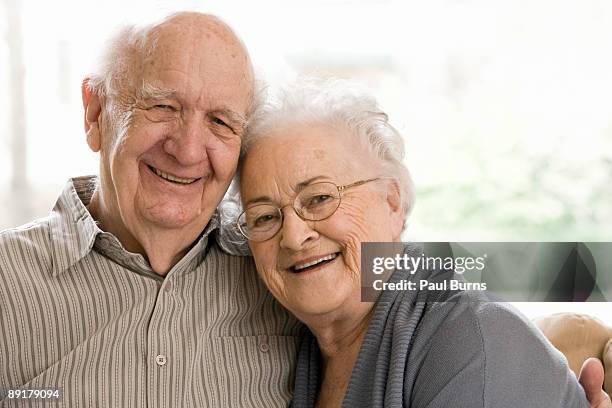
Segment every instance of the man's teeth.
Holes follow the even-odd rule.
[[[151,166],[149,167],[160,177],[170,181],[182,184],[190,184],[197,180],[198,179],[181,178],[164,172]]]
[[[295,271],[298,271],[312,266],[325,261],[332,260],[336,258],[338,254],[334,253],[323,257],[313,261],[298,265],[294,266]]]

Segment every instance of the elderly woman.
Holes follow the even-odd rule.
[[[294,407],[371,407],[375,406],[444,407],[588,407],[584,393],[561,355],[552,348],[532,325],[507,305],[487,301],[484,294],[468,292],[384,291],[375,304],[360,301],[360,242],[398,242],[413,202],[413,190],[408,171],[403,164],[404,151],[402,138],[390,124],[373,99],[345,83],[302,81],[259,109],[254,116],[243,142],[244,155],[239,172],[241,197],[244,210],[238,220],[239,228],[247,239],[261,277],[275,297],[309,328],[309,334],[300,347],[295,383]],[[407,278],[398,269],[390,280]],[[419,271],[426,276],[436,280],[435,272]]]

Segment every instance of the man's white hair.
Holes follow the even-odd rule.
[[[406,221],[412,209],[415,201],[414,186],[408,169],[404,163],[405,149],[403,137],[389,122],[387,114],[381,110],[375,98],[364,88],[353,82],[339,79],[321,79],[301,77],[282,87],[276,92],[260,87],[255,110],[249,120],[242,144],[241,161],[258,139],[268,136],[274,129],[294,125],[323,124],[346,130],[345,134],[350,138],[348,143],[364,146],[372,155],[382,172],[381,176],[395,180],[399,186],[402,206]],[[241,211],[239,192],[240,163],[239,171],[222,205],[222,214],[225,220],[236,219]],[[237,235],[233,234],[234,239],[240,239]]]
[[[89,74],[88,85],[92,92],[100,97],[104,103],[103,107],[109,115],[111,131],[117,135],[126,131],[130,124],[135,106],[138,100],[138,89],[136,81],[146,55],[153,49],[155,42],[150,39],[151,30],[160,23],[140,26],[134,25],[127,25],[118,30],[107,42],[97,60],[94,70]]]
[[[151,48],[147,41],[152,26],[145,26],[139,27],[135,25],[127,25],[118,30],[107,42],[101,54],[98,58],[94,71],[89,75],[89,80],[88,85],[95,94],[105,97],[116,97],[122,92],[128,90],[134,78],[134,73],[137,72],[142,65],[144,55],[147,48]]]

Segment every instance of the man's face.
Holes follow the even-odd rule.
[[[123,131],[111,131],[112,126],[101,126],[101,181],[109,211],[114,211],[131,235],[140,241],[143,235],[159,229],[179,229],[185,233],[200,230],[204,227],[226,191],[236,168],[240,148],[243,122],[251,101],[252,80],[248,58],[238,43],[219,27],[188,26],[162,31],[152,54],[145,58],[142,68],[134,73],[134,95],[136,103],[129,126]]]

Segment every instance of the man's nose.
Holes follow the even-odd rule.
[[[290,205],[284,209],[283,223],[279,234],[281,235],[280,244],[281,248],[289,249],[295,251],[306,249],[311,244],[318,238],[318,232],[312,228],[312,221],[305,221],[298,216],[294,209]]]
[[[188,166],[198,164],[207,159],[207,145],[211,136],[210,130],[205,123],[204,117],[196,113],[190,113],[185,116],[176,130],[175,128],[164,143],[164,150],[171,155],[182,165]]]

